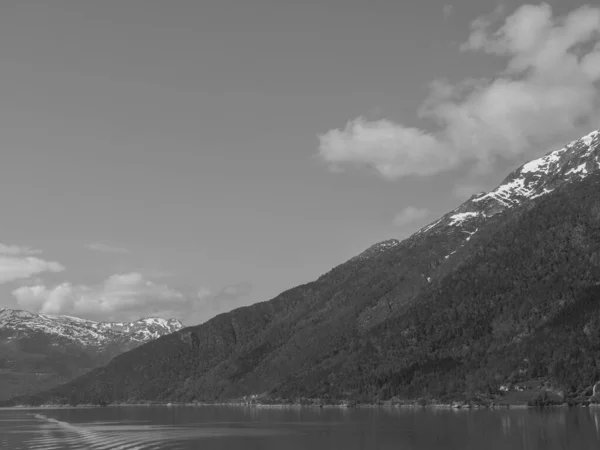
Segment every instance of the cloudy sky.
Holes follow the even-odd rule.
[[[283,290],[311,280],[380,240],[405,237],[454,207],[474,192],[492,188],[514,167],[599,126],[598,111],[600,68],[600,10],[575,0],[526,5],[510,0],[405,1],[322,0],[317,2],[275,0],[67,1],[7,0],[0,3],[0,203],[0,306],[103,320],[128,320],[149,315],[182,318],[186,324],[198,323],[228,309],[271,298]]]

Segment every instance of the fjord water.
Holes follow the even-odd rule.
[[[470,411],[417,409],[289,409],[227,407],[179,407],[123,407],[26,410],[22,409],[0,409],[0,448],[14,450],[37,449],[52,450],[67,449],[144,450],[149,449],[260,450],[328,450],[332,449],[355,450],[453,450],[512,450],[597,449],[600,445],[600,410],[590,408],[538,410],[474,410]]]

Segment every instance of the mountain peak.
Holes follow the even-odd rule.
[[[151,340],[178,330],[183,328],[183,324],[177,319],[166,319],[154,317],[140,319],[136,321],[127,323],[115,322],[103,322],[98,324],[99,328],[128,334],[134,341],[145,342]]]
[[[504,206],[509,208],[521,203],[525,200],[537,198],[550,192],[560,185],[574,180],[583,178],[600,167],[600,131],[596,130],[587,135],[573,141],[559,149],[551,151],[539,158],[529,161],[509,174],[501,184],[494,190],[476,197],[474,201],[479,202],[491,197]]]
[[[127,339],[139,343],[146,342],[176,331],[184,327],[178,319],[146,318],[131,323],[107,322],[97,322],[72,316],[37,314],[22,310],[14,310],[0,307],[0,329],[8,329],[23,332],[42,332],[87,346],[102,346],[118,339]]]
[[[400,241],[396,239],[390,239],[377,243],[371,246],[358,255],[350,260],[359,259],[367,259],[372,258],[397,246],[400,244]]]
[[[165,326],[170,324],[173,325],[177,325],[183,326],[182,322],[177,319],[167,319],[156,317],[146,317],[148,318],[143,318],[136,321],[136,323],[141,322],[139,323],[144,323],[150,325],[156,325]]]
[[[27,311],[21,310],[16,310],[5,308],[0,308],[0,325],[2,324],[2,320],[5,320],[12,317],[28,318],[32,318],[36,316],[36,315]]]
[[[456,209],[418,231],[415,236],[443,231],[449,226],[470,228],[469,233],[474,232],[477,224],[489,217],[547,194],[561,185],[584,178],[600,168],[600,130],[596,130],[574,141],[559,149],[551,151],[539,158],[529,161],[509,174],[500,185],[491,191],[476,194]]]

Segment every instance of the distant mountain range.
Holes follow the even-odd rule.
[[[58,316],[35,314],[25,311],[0,308],[0,399],[21,394],[34,392],[43,387],[48,388],[69,380],[91,369],[107,362],[116,355],[164,335],[183,328],[180,321],[172,319],[148,318],[129,323],[98,322],[67,316]]]
[[[73,381],[38,395],[14,399],[10,403],[85,403],[157,401],[213,401],[249,397],[269,402],[315,399],[321,402],[348,400],[371,402],[411,399],[415,401],[498,401],[510,385],[528,382],[544,386],[562,399],[580,399],[600,377],[600,133],[596,131],[516,169],[493,191],[478,194],[403,241],[391,239],[375,245],[313,281],[284,292],[273,299],[219,315],[201,325],[185,328],[140,346]]]

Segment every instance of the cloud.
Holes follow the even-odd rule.
[[[450,4],[445,4],[447,5],[444,5],[442,10],[444,18],[448,18],[452,13],[454,9],[454,6]]]
[[[208,298],[212,293],[208,288],[202,287],[197,291],[197,295],[198,299],[202,300]]]
[[[253,289],[253,284],[245,282],[241,282],[235,284],[229,285],[221,289],[221,291],[217,293],[216,297],[222,300],[228,300],[235,299],[249,295]]]
[[[0,242],[0,254],[7,255],[31,255],[43,253],[40,251],[42,250],[32,249],[29,247],[25,247],[12,245],[8,245]]]
[[[393,224],[400,227],[412,224],[421,220],[428,216],[432,212],[428,209],[424,208],[419,208],[411,206],[408,206],[398,213],[397,213],[393,219]]]
[[[113,246],[101,243],[91,243],[86,246],[89,250],[98,252],[109,253],[119,253],[121,254],[130,253],[130,250],[121,247]]]
[[[598,83],[600,79],[600,8],[584,7],[574,10],[564,17],[553,17],[550,5],[523,5],[492,30],[503,14],[502,9],[472,22],[470,36],[461,49],[466,52],[481,52],[505,58],[507,63],[503,71],[490,79],[467,79],[455,85],[439,79],[431,83],[430,92],[418,112],[418,117],[436,125],[434,132],[385,120],[369,121],[362,117],[350,120],[343,129],[333,129],[319,136],[319,157],[338,172],[346,167],[371,167],[384,178],[392,180],[408,176],[425,176],[451,170],[464,163],[472,164],[479,173],[487,173],[498,158],[516,159],[531,151],[536,144],[563,141],[576,127],[589,126],[599,115]]]
[[[207,291],[201,289],[198,295],[202,302],[198,304],[199,310],[201,310],[203,315],[208,311],[213,314],[217,314],[229,311],[237,307],[242,306],[243,300],[251,294],[253,290],[253,286],[251,283],[243,282],[242,282],[226,286],[214,293]]]
[[[29,248],[0,243],[0,284],[22,279],[26,279],[32,276],[45,272],[59,272],[64,270],[64,266],[57,262],[44,260],[30,255],[38,254],[42,251]]]
[[[226,286],[214,293],[204,286],[193,293],[186,294],[165,284],[157,283],[137,272],[112,275],[97,285],[75,284],[67,282],[51,287],[41,284],[19,287],[12,292],[20,307],[33,312],[54,315],[69,315],[99,321],[134,321],[143,317],[176,318],[189,325],[201,323],[220,313],[229,311],[244,305],[253,288],[250,283],[239,283]]]
[[[192,311],[188,314],[190,323],[198,324],[202,323],[216,315],[230,311],[239,307],[248,305],[249,295],[253,292],[254,288],[252,284],[247,282],[241,282],[226,286],[215,292],[213,292],[206,288],[202,288],[198,290],[197,295],[198,301],[194,303]]]
[[[362,117],[349,121],[344,130],[331,130],[324,135],[320,137],[320,156],[338,171],[342,171],[342,165],[369,166],[375,169],[386,178],[393,179],[409,175],[429,175],[438,172],[440,167],[456,165],[455,155],[446,151],[445,146],[434,137],[424,130],[400,126],[388,120],[368,121]]]
[[[63,266],[57,262],[47,261],[33,257],[17,257],[3,256],[0,256],[0,284],[21,279],[25,279],[37,274],[45,272],[60,272],[64,270],[64,266]]]
[[[167,317],[179,317],[191,308],[190,301],[180,292],[171,288],[167,285],[154,283],[136,272],[114,275],[97,285],[76,285],[66,282],[50,288],[43,285],[24,286],[14,290],[13,294],[22,308],[32,311],[45,314],[70,315],[97,320],[129,321],[148,316]]]

